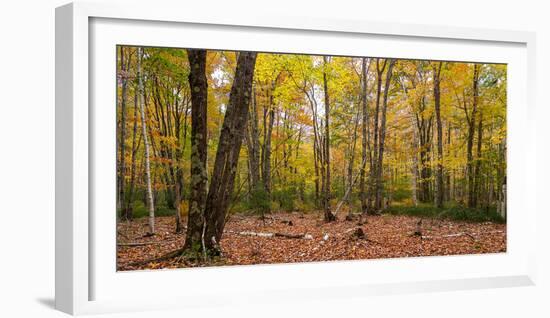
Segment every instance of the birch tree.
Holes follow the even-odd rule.
[[[150,157],[150,146],[147,131],[147,123],[145,107],[145,99],[143,79],[143,75],[141,67],[143,56],[143,49],[138,46],[137,76],[138,80],[138,103],[140,108],[142,129],[142,134],[144,142],[145,154],[145,160],[146,180],[149,215],[149,235],[155,235],[155,212],[151,180]]]

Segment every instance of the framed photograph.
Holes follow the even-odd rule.
[[[136,5],[123,10],[115,4],[76,3],[56,9],[56,309],[73,314],[221,305],[248,302],[272,302],[418,292],[534,285],[535,185],[534,33],[486,30],[274,16],[219,16],[173,8]]]

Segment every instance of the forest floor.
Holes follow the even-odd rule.
[[[227,223],[221,243],[223,256],[207,262],[194,261],[178,256],[162,260],[154,260],[182,247],[185,239],[185,231],[181,234],[174,234],[175,224],[174,217],[156,217],[157,233],[153,236],[147,236],[148,227],[147,218],[119,222],[118,227],[117,266],[118,270],[129,270],[192,267],[220,265],[240,265],[366,259],[466,254],[497,253],[506,252],[506,225],[489,222],[475,223],[423,218],[419,228],[420,217],[397,215],[368,216],[365,222],[359,224],[358,219],[348,221],[340,220],[330,223],[323,222],[321,213],[274,213],[263,219],[255,215],[233,215]]]

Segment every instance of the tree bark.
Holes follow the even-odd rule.
[[[440,94],[440,75],[442,67],[442,62],[438,62],[438,66],[433,65],[434,79],[434,97],[435,111],[437,127],[437,146],[438,154],[437,152],[438,159],[437,166],[436,189],[437,189],[435,202],[437,207],[439,208],[443,207],[444,195],[445,194],[443,178],[444,177],[443,166],[443,143],[441,114],[440,107],[441,109]]]
[[[268,121],[266,130],[266,134],[264,137],[264,151],[262,160],[263,164],[262,178],[264,189],[268,195],[269,198],[271,198],[271,144],[273,127],[275,119],[275,115],[274,106],[271,101],[269,102],[269,107],[266,111],[268,115],[266,116]],[[270,96],[270,100],[273,98]]]
[[[259,140],[258,119],[256,97],[255,89],[253,87],[252,92],[251,107],[250,111],[249,122],[247,129],[247,142],[249,165],[250,182],[249,191],[252,193],[257,190],[259,185],[260,179],[260,144]]]
[[[483,114],[480,109],[478,109],[479,119],[477,129],[477,142],[476,157],[475,168],[474,187],[474,191],[476,195],[476,200],[475,205],[477,206],[479,203],[479,196],[481,185],[481,169],[482,167],[481,162],[482,152],[483,130]],[[485,193],[488,191],[484,191]]]
[[[152,189],[151,181],[150,160],[150,154],[148,137],[147,132],[147,123],[145,111],[145,98],[143,80],[142,72],[141,67],[141,61],[143,57],[143,49],[138,46],[137,74],[138,82],[138,103],[140,107],[142,128],[142,133],[144,142],[145,152],[145,167],[146,173],[147,193],[147,197],[149,213],[149,234],[155,234],[155,213]]]
[[[251,52],[239,52],[235,74],[221,132],[215,160],[213,172],[205,207],[206,227],[204,231],[204,243],[207,250],[219,251],[219,243],[222,236],[227,212],[233,190],[238,161],[245,128],[248,117],[254,71],[257,53]]]
[[[138,131],[137,127],[138,117],[138,110],[139,106],[138,101],[138,94],[134,94],[134,100],[133,123],[132,148],[131,157],[131,167],[130,178],[129,191],[127,195],[127,199],[126,203],[125,212],[126,219],[129,220],[133,219],[133,211],[132,206],[134,194],[136,173],[136,165],[137,153],[139,146],[141,143],[141,134],[139,140],[137,140],[137,135]]]
[[[347,168],[347,184],[343,200],[349,207],[349,216],[352,212],[352,206],[351,201],[349,198],[353,190],[353,169],[355,158],[355,154],[357,139],[357,131],[359,120],[359,112],[357,112],[355,116],[353,127],[353,134],[351,144],[349,147],[349,160]]]
[[[368,67],[367,65],[366,58],[362,58],[361,85],[361,111],[362,119],[361,123],[362,141],[362,151],[361,153],[362,163],[366,163],[367,157],[367,150],[369,134],[368,129],[369,122],[368,115],[367,92],[367,79],[368,71],[370,64],[370,60]],[[360,175],[360,192],[361,208],[361,212],[365,214],[367,213],[367,198],[365,185],[366,177],[365,164],[362,164]]]
[[[120,46],[120,67],[121,89],[121,114],[120,131],[119,148],[120,146],[119,155],[119,167],[118,198],[117,202],[119,211],[120,210],[123,217],[127,218],[125,211],[123,211],[125,202],[124,198],[125,174],[126,170],[125,165],[125,149],[126,127],[126,114],[127,92],[127,71],[125,65],[124,53],[123,46]]]
[[[327,56],[323,56],[324,67],[323,70],[323,82],[325,102],[325,136],[324,163],[325,174],[324,197],[323,199],[324,203],[324,215],[325,221],[330,222],[336,220],[330,209],[331,187],[330,148],[330,130],[329,126],[330,118],[330,98],[328,90],[328,84],[326,68],[329,63]]]
[[[373,149],[374,147],[370,170],[369,183],[369,190],[368,195],[367,208],[369,211],[373,209],[373,200],[376,209],[376,205],[377,183],[378,169],[382,168],[378,166],[379,136],[379,123],[380,105],[382,90],[382,77],[387,64],[387,60],[384,60],[384,64],[380,65],[380,60],[378,57],[376,61],[377,75],[377,82],[376,101],[375,112],[373,122]]]
[[[206,205],[208,175],[207,172],[207,106],[208,86],[206,74],[206,64],[207,50],[201,50],[189,49],[187,53],[190,67],[189,82],[191,93],[191,177],[187,232],[185,244],[185,248],[197,251],[203,248],[202,243],[203,228],[205,221],[204,213]]]
[[[380,135],[378,157],[377,167],[376,172],[377,172],[376,183],[376,195],[375,206],[377,211],[381,211],[383,208],[383,192],[384,188],[383,175],[383,159],[385,147],[386,127],[386,122],[387,106],[389,89],[390,89],[392,73],[395,62],[395,59],[390,59],[385,81],[383,103],[380,128]]]
[[[477,112],[478,94],[479,66],[478,64],[474,64],[474,69],[472,85],[473,87],[473,95],[472,110],[468,120],[468,131],[467,152],[467,156],[468,164],[467,162],[468,185],[468,207],[472,208],[476,207],[477,203],[475,189],[475,171],[473,153],[473,147],[475,132],[475,128]]]

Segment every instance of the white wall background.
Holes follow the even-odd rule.
[[[65,315],[53,310],[54,280],[54,8],[67,2],[60,0],[13,0],[2,4],[0,23],[1,44],[0,53],[0,317],[61,317]],[[545,180],[550,180],[549,140],[550,112],[545,94],[550,86],[548,60],[550,56],[550,18],[544,1],[527,0],[519,1],[458,0],[445,2],[438,0],[351,1],[347,0],[320,1],[316,0],[229,1],[204,0],[202,4],[190,3],[189,10],[214,10],[229,13],[244,9],[253,14],[257,12],[270,12],[284,15],[326,17],[342,19],[363,19],[379,21],[537,31],[537,61],[538,155],[539,199],[538,242],[539,254],[537,287],[373,297],[327,302],[296,303],[266,308],[261,306],[198,309],[191,312],[174,312],[119,314],[112,317],[177,317],[197,315],[205,316],[242,317],[340,317],[354,316],[389,317],[546,317],[550,316],[549,296],[550,292],[550,237],[546,228],[550,225],[545,200],[548,190]],[[161,6],[163,1],[149,1],[150,5]]]

